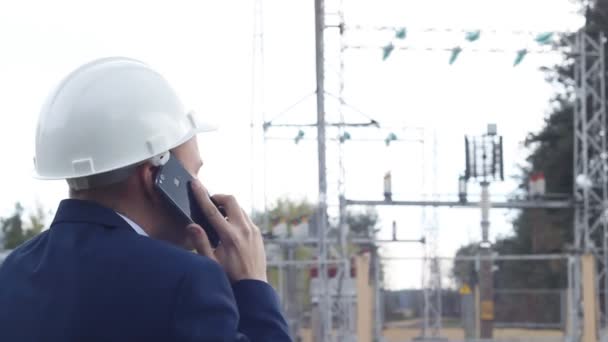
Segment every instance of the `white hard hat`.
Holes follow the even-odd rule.
[[[196,133],[213,130],[213,126],[198,121],[193,112],[187,112],[173,89],[161,75],[140,61],[120,57],[97,60],[82,66],[67,76],[50,95],[42,109],[38,121],[34,162],[37,176],[42,179],[81,179],[121,169],[163,154],[192,138]]]

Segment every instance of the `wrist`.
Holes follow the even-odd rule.
[[[266,274],[262,275],[245,275],[238,277],[234,277],[231,279],[233,284],[236,284],[237,282],[250,280],[259,281],[266,283],[268,283],[268,282]]]

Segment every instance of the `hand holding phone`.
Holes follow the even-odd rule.
[[[266,282],[266,259],[262,235],[259,229],[242,209],[234,197],[227,195],[215,195],[209,198],[206,189],[195,179],[192,183],[192,191],[197,200],[201,205],[203,212],[220,237],[222,242],[216,249],[212,248],[202,228],[196,224],[192,224],[187,227],[192,232],[192,241],[197,252],[217,261],[224,269],[232,282],[247,279],[253,279]],[[216,207],[224,208],[225,213],[221,213]]]

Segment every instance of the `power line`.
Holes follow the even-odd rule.
[[[371,126],[376,127],[380,127],[379,123],[373,119],[372,121],[368,122],[338,123],[326,123],[325,127],[369,127]],[[317,125],[316,123],[300,124],[275,124],[271,122],[264,122],[264,128],[266,129],[272,127],[289,127],[293,128],[294,127],[298,128],[311,127],[316,127]]]
[[[327,95],[339,101],[341,105],[346,107],[352,110],[370,120],[371,122],[378,123],[374,118],[357,108],[352,105],[350,105],[347,101],[346,102],[342,96],[337,96],[331,93],[326,91],[326,95]],[[343,65],[343,63],[340,64]],[[340,91],[343,92],[343,90]]]
[[[514,54],[519,53],[525,50],[527,54],[554,54],[563,53],[565,52],[555,49],[516,49],[494,48],[474,48],[458,46],[444,47],[427,47],[405,46],[393,46],[393,50],[398,50],[420,52],[453,52],[456,47],[460,48],[461,52],[486,53],[512,53]],[[353,49],[357,50],[368,49],[385,49],[387,46],[365,45],[347,45],[345,49]]]
[[[463,28],[435,27],[429,27],[419,28],[408,26],[392,26],[380,25],[376,26],[370,25],[345,25],[343,28],[344,31],[394,31],[396,32],[400,30],[407,29],[408,34],[411,32],[434,33],[466,33],[478,31],[484,34],[490,34],[494,35],[501,34],[508,34],[518,36],[522,35],[537,36],[540,34],[544,34],[548,32],[559,34],[570,34],[575,32],[560,30],[554,30],[550,29],[546,30],[517,30],[519,29],[510,30],[491,28],[471,28],[467,29]],[[339,28],[339,25],[328,25],[328,27]]]
[[[351,141],[356,142],[385,142],[386,144],[386,139],[374,138],[350,138]],[[272,141],[294,141],[295,138],[266,136],[265,140]],[[419,139],[411,138],[412,139],[404,138],[398,138],[390,141],[393,142],[412,142],[419,143],[423,142],[423,139]],[[296,144],[302,141],[316,141],[316,138],[300,138]],[[335,141],[342,142],[343,139],[337,138],[326,138],[327,141]]]
[[[281,117],[290,112],[290,111],[316,94],[316,91],[312,91],[299,99],[295,102],[290,105],[286,108],[282,110],[271,119],[264,122],[264,127],[266,130],[266,125],[267,123],[271,123]]]

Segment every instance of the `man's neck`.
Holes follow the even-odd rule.
[[[70,198],[92,201],[115,211],[122,216],[127,218],[143,230],[147,236],[154,236],[153,226],[149,221],[141,208],[137,207],[143,202],[140,200],[128,198],[128,196],[120,196],[123,198],[117,198],[118,196],[109,195],[102,192],[95,192],[91,191],[83,192],[70,192]]]

